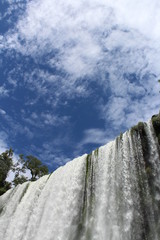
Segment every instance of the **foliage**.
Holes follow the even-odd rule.
[[[148,169],[151,167],[150,164],[149,160],[148,162],[150,152],[149,151],[149,144],[147,134],[145,128],[145,123],[141,122],[138,123],[138,124],[131,128],[131,135],[133,136],[134,133],[140,136],[142,149],[143,153],[144,160],[145,164],[145,168]],[[149,174],[150,178],[152,177]]]
[[[96,157],[98,157],[99,149],[98,147],[97,149],[95,149],[94,153]]]
[[[25,173],[26,171],[25,165],[25,161],[23,155],[24,154],[20,154],[17,162],[13,165],[12,170],[17,173],[15,174],[19,176],[21,172],[22,173]]]
[[[28,178],[22,175],[23,176],[19,176],[15,175],[13,182],[14,186],[18,186],[16,185],[21,184],[27,181],[28,179]]]
[[[152,118],[152,124],[154,128],[156,136],[157,136],[159,144],[160,144],[160,114],[156,115],[153,115]]]
[[[12,185],[16,186],[19,184],[21,184],[29,180],[34,181],[41,177],[49,172],[47,166],[43,165],[41,161],[35,157],[30,155],[31,156],[27,156],[25,160],[24,157],[22,154],[20,154],[17,162],[15,163],[13,163],[13,158],[12,160],[13,155],[13,151],[14,150],[10,149],[1,154],[0,157],[0,195],[4,194],[7,190],[11,188]],[[13,181],[12,182],[12,183],[6,181],[6,179],[10,170],[14,172],[15,176]],[[28,169],[29,170],[30,170],[32,176],[31,179],[29,179],[24,175]]]
[[[140,132],[143,131],[144,127],[144,123],[143,122],[139,122],[139,123],[131,128],[131,134],[133,134],[133,132],[137,132],[137,134],[140,130]]]
[[[10,149],[6,151],[1,154],[0,155],[0,195],[1,195],[7,191],[7,190],[11,188],[11,184],[8,182],[6,180],[8,173],[12,167],[13,166],[13,162],[12,158],[13,154],[13,150],[11,149]]]
[[[5,192],[11,188],[11,183],[6,181],[5,181],[3,185],[3,186],[0,187],[0,196],[4,194]],[[1,182],[0,184],[1,186]]]
[[[32,178],[31,176],[31,181],[35,181],[38,178],[43,176],[44,175],[48,174],[49,171],[48,170],[47,166],[43,165],[41,161],[35,157],[31,155],[26,157],[25,165],[31,172]]]
[[[14,173],[15,171],[15,176],[13,182],[11,182],[15,185],[13,186],[18,186],[16,185],[21,184],[27,181],[29,179],[23,175],[24,173],[25,175],[26,171],[25,161],[23,157],[23,154],[20,154],[17,162],[13,165],[12,170]]]

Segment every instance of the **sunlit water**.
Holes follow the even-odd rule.
[[[125,133],[112,142],[96,150],[89,155],[84,155],[68,163],[54,172],[49,176],[44,176],[35,182],[22,184],[0,197],[0,240],[160,240],[160,164],[159,147],[151,123],[147,123],[145,127],[148,145],[147,155],[143,153],[142,141],[139,134],[128,132]]]

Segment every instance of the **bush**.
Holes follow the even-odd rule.
[[[153,115],[152,118],[152,124],[155,131],[155,133],[158,139],[159,145],[160,143],[160,115]]]

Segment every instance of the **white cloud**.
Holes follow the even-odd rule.
[[[49,125],[58,126],[67,122],[69,118],[68,116],[59,116],[55,114],[47,113],[42,113],[41,116],[43,120],[45,125]]]
[[[33,71],[24,74],[24,80],[27,87],[28,88],[32,91],[36,92],[36,98],[34,95],[34,99],[29,99],[26,103],[26,105],[31,105],[36,104],[39,99],[44,97],[46,102],[50,105],[52,105],[56,106],[57,104],[61,99],[64,96],[70,99],[72,99],[76,97],[77,96],[81,96],[85,97],[89,95],[90,91],[87,88],[88,82],[84,80],[80,79],[77,79],[67,75],[65,76],[56,73],[52,74],[46,71],[39,69],[34,69]],[[49,60],[49,64],[51,64],[52,60],[51,59],[51,63]],[[47,95],[47,100],[46,98]]]
[[[52,74],[42,70],[37,69],[25,75],[24,80],[28,87],[38,93],[38,97],[33,102],[32,100],[27,104],[33,104],[37,102],[39,97],[47,96],[47,104],[55,104],[63,96],[70,98],[78,96],[88,96],[90,92],[88,85],[88,81],[95,81],[94,75],[99,76],[97,83],[102,85],[105,92],[109,88],[112,94],[108,102],[104,101],[99,107],[101,117],[107,121],[110,121],[115,129],[125,125],[129,127],[140,119],[146,120],[153,112],[156,113],[159,107],[158,98],[158,86],[155,82],[160,75],[159,63],[160,59],[160,4],[158,0],[144,0],[140,1],[136,0],[118,0],[114,1],[98,0],[58,0],[32,0],[27,3],[25,13],[20,16],[15,28],[7,33],[0,41],[3,48],[15,49],[25,55],[32,56],[37,63],[44,54],[56,53],[47,59],[46,64],[53,69],[56,68],[61,74],[56,73]],[[55,116],[47,115],[43,118],[46,124],[55,124]],[[94,129],[96,135],[93,139],[97,142],[105,138],[102,132]],[[87,136],[92,136],[93,131],[88,131],[83,144],[93,140]],[[134,73],[138,78],[138,80],[134,79],[131,82],[130,75]],[[0,93],[7,94],[4,89],[0,89]],[[109,77],[102,77],[107,72]],[[16,86],[15,80],[9,79]],[[89,80],[85,77],[89,75]]]
[[[0,154],[8,149],[7,138],[7,134],[5,132],[1,131],[0,132]]]
[[[8,96],[8,92],[10,92],[4,87],[6,86],[0,86],[0,97]]]
[[[5,115],[6,114],[5,110],[1,109],[0,108],[0,113],[1,115]]]
[[[151,4],[149,0],[138,1],[120,0],[114,2],[104,0],[100,2],[96,0],[92,1],[88,0],[89,1],[78,0],[76,3],[72,0],[62,0],[58,1],[48,0],[44,1],[40,0],[35,0],[27,3],[27,9],[24,15],[20,17],[15,30],[11,34],[7,36],[7,43],[9,47],[16,48],[25,54],[40,55],[47,51],[58,50],[58,54],[56,57],[60,63],[60,67],[72,75],[72,74],[77,77],[83,76],[86,74],[94,74],[97,63],[101,61],[106,62],[106,55],[104,51],[105,46],[109,50],[121,46],[125,49],[131,48],[142,49],[145,47],[156,49],[160,52],[160,46],[159,41],[160,35],[159,26],[160,18],[159,13],[160,5],[158,0],[153,0]],[[23,39],[26,45],[21,45],[19,39]],[[152,59],[147,59],[150,64]],[[125,32],[121,30],[126,30]]]
[[[122,65],[123,69],[130,70],[135,65],[139,68],[140,64],[143,66],[148,63],[148,68],[157,74],[159,73],[159,67],[158,62],[160,54],[160,48],[159,39],[160,35],[158,30],[160,21],[159,10],[160,8],[158,0],[153,0],[151,4],[149,0],[138,1],[118,0],[114,2],[104,0],[100,2],[96,0],[87,0],[87,2],[82,0],[75,1],[71,0],[62,0],[58,1],[48,0],[44,1],[40,0],[34,0],[27,3],[26,13],[20,17],[15,29],[8,34],[4,39],[5,45],[11,48],[15,48],[25,54],[37,57],[47,52],[57,51],[56,57],[49,59],[50,67],[58,67],[76,78],[82,77],[86,75],[93,75],[98,71],[103,71],[108,69],[113,63],[116,70]],[[119,56],[115,55],[112,51],[120,47]],[[22,45],[20,39],[24,41]],[[55,80],[60,81],[57,77]],[[124,59],[122,55],[126,55]],[[42,73],[39,73],[40,78]]]
[[[87,144],[91,144],[99,146],[103,145],[114,139],[113,138],[115,137],[114,134],[111,129],[106,129],[92,128],[90,129],[86,129],[83,133],[83,137],[81,141],[75,146],[74,156],[78,156],[80,152],[81,154],[84,153],[84,149],[85,149]]]
[[[65,165],[67,162],[73,160],[67,157],[63,154],[52,154],[50,155],[47,155],[47,157],[49,156],[49,159],[47,160],[50,160],[46,163],[52,167],[53,165],[53,164],[57,167]]]
[[[22,124],[22,123],[17,122],[11,115],[4,113],[6,114],[2,114],[3,117],[7,125],[8,124],[10,128],[10,133],[12,136],[12,137],[19,134],[27,136],[30,139],[32,139],[34,135],[33,133],[27,126],[23,125]]]
[[[158,40],[160,37],[160,18],[159,14],[160,4],[158,0],[153,0],[152,2],[149,0],[144,0],[140,1],[136,0],[132,1],[126,0],[118,0],[114,2],[112,2],[112,4],[115,10],[115,15],[117,19],[117,20],[120,24],[127,25],[129,29],[132,28],[137,30],[148,38],[154,39]]]
[[[67,146],[71,144],[69,139],[64,135],[62,136],[57,136],[57,138],[51,142],[48,142],[44,143],[42,149],[39,149],[39,155],[40,159],[45,160],[45,164],[47,164],[49,166],[57,165],[56,167],[63,165],[67,162],[71,160],[73,160],[72,159],[65,155],[66,154],[62,152],[62,144],[66,145]]]
[[[149,120],[151,116],[159,112],[160,107],[159,98],[157,97],[158,87],[158,83],[154,84],[150,82],[146,82],[146,85],[139,87],[141,86],[133,85],[131,88],[129,84],[128,83],[129,86],[125,91],[124,95],[119,96],[113,95],[110,98],[109,102],[105,105],[101,105],[101,117],[106,120],[112,125],[113,129],[124,129],[129,128],[134,125],[139,121],[145,121]],[[136,99],[137,95],[138,93],[138,99],[137,97]],[[127,86],[127,81],[126,84]],[[136,90],[136,95],[135,93]]]
[[[94,128],[92,129],[88,129],[84,131],[84,137],[82,143],[84,145],[90,143],[100,144],[104,144],[110,140],[111,140],[108,132],[108,134],[102,129]]]
[[[23,121],[24,121],[34,127],[39,128],[44,128],[48,125],[49,126],[55,126],[55,127],[63,125],[68,123],[69,119],[69,116],[59,115],[55,113],[52,113],[48,111],[45,111],[37,114],[36,112],[32,112],[28,118],[28,114],[24,109],[22,112],[22,117]],[[25,133],[29,133],[27,134],[31,137],[33,137],[33,133],[28,129],[30,128],[25,127],[24,130]]]

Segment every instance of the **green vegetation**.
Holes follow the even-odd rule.
[[[25,165],[31,172],[32,178],[31,176],[31,181],[35,181],[36,180],[44,175],[48,174],[49,172],[48,173],[48,168],[44,165],[43,165],[41,161],[35,157],[30,155],[31,156],[27,156],[26,158]]]
[[[133,136],[134,133],[139,134],[139,135],[141,139],[142,148],[145,162],[146,162],[146,164],[148,167],[147,162],[149,151],[149,145],[147,135],[145,129],[145,123],[141,122],[139,122],[139,123],[131,128],[131,135]]]
[[[156,136],[157,136],[159,145],[160,145],[160,114],[156,115],[153,115],[152,118],[152,124],[154,128]]]
[[[12,158],[13,154],[13,150],[11,149],[8,150],[4,152],[0,155],[0,195],[1,195],[7,191],[7,190],[11,188],[11,183],[10,183],[6,181],[7,176],[13,164]]]
[[[131,128],[131,136],[133,136],[133,134],[139,134],[141,140],[141,144],[143,153],[143,156],[145,164],[145,168],[147,176],[148,181],[151,191],[153,191],[152,187],[153,179],[152,168],[150,160],[149,162],[150,154],[150,150],[149,150],[150,148],[148,140],[147,134],[145,130],[145,123],[141,122],[140,121],[137,125]]]
[[[137,133],[143,131],[144,129],[144,123],[143,122],[139,122],[139,123],[131,128],[131,136],[135,131]]]
[[[26,170],[25,161],[22,154],[20,154],[18,160],[14,165],[13,163],[12,169],[14,173],[15,171],[15,176],[13,182],[14,186],[18,186],[16,185],[21,184],[27,181],[28,179],[23,175],[22,174],[26,173]]]
[[[86,238],[87,240],[91,239],[91,233],[90,229],[86,229],[85,224],[88,219],[88,215],[90,216],[92,213],[92,207],[94,199],[93,182],[93,168],[92,161],[93,161],[92,157],[92,153],[91,153],[86,156],[86,168],[84,193],[83,197],[83,201],[82,210],[81,210],[79,222],[76,233],[73,239],[75,240],[81,238],[85,232]],[[98,156],[98,150],[97,148],[94,152],[94,156]]]
[[[91,158],[92,154],[88,154],[86,158],[86,169],[85,182],[84,195],[83,204],[83,208],[82,213],[83,211],[83,217],[85,216],[86,212],[87,197],[88,184],[89,180],[89,178],[88,180],[91,168]]]
[[[147,175],[150,176],[152,175],[152,171],[151,167],[148,166],[145,170],[146,170]]]
[[[95,156],[98,157],[99,149],[98,147],[94,152]]]
[[[13,181],[14,186],[18,186],[16,185],[21,184],[27,181],[28,180],[25,176],[21,175],[23,176],[19,176],[15,175],[15,177]]]
[[[21,184],[29,180],[31,181],[35,181],[36,180],[44,175],[48,174],[49,171],[48,170],[47,166],[43,165],[41,161],[35,157],[30,155],[31,156],[26,156],[26,159],[24,159],[24,157],[21,153],[17,162],[15,164],[13,161],[13,151],[14,150],[10,149],[0,154],[0,195],[4,194],[6,191],[10,189],[12,185],[16,186],[19,184]],[[12,182],[12,183],[6,181],[8,174],[10,170],[14,172],[15,174],[14,178]],[[29,170],[30,170],[32,176],[31,179],[29,179],[24,175],[28,169]]]
[[[88,154],[86,160],[86,180],[87,180],[89,172],[91,165],[91,158],[92,154]]]

